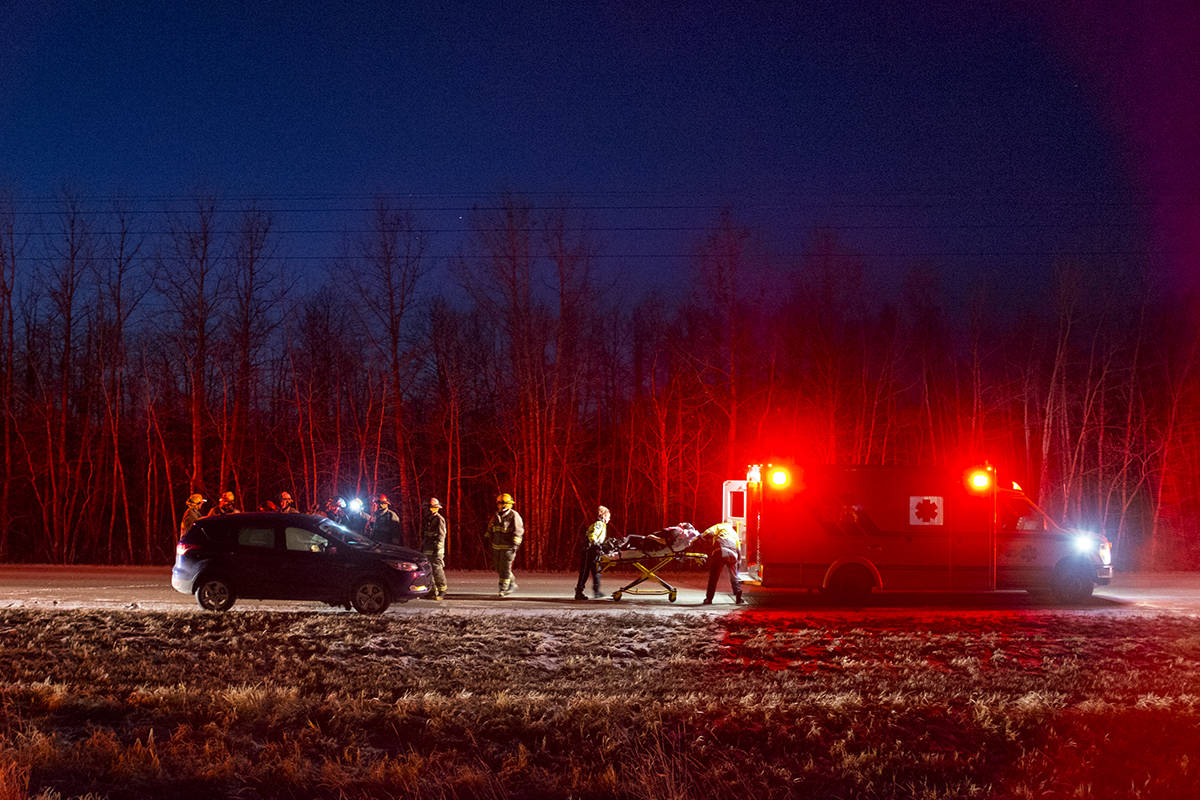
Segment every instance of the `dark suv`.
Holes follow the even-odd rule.
[[[376,542],[323,517],[296,514],[249,513],[203,518],[184,534],[177,546],[171,586],[181,593],[194,593],[203,609],[227,611],[237,598],[315,600],[369,614],[381,613],[393,602],[428,594],[430,567],[427,557],[409,548]]]

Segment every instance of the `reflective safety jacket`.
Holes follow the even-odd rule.
[[[705,530],[700,537],[705,543],[713,547],[719,547],[732,550],[736,553],[739,549],[739,542],[736,530],[731,523],[718,523]]]
[[[485,543],[498,550],[517,548],[522,543],[524,530],[522,517],[512,508],[493,514],[484,534]]]
[[[603,520],[597,519],[586,528],[584,532],[586,543],[590,545],[597,545],[601,544],[606,540],[607,536],[606,524]]]

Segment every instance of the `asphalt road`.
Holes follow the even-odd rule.
[[[618,603],[612,600],[573,601],[574,574],[518,572],[519,590],[507,598],[496,597],[496,576],[486,572],[448,572],[449,596],[441,603],[421,599],[392,605],[387,614],[425,613],[433,609],[468,612],[509,613],[556,611],[564,612],[727,613],[750,609],[800,610],[815,614],[848,614],[857,610],[835,607],[817,594],[747,587],[745,606],[735,606],[730,595],[719,591],[713,606],[701,606],[705,575],[698,571],[663,572],[663,577],[679,589],[674,604],[664,595],[624,595]],[[143,567],[0,565],[0,608],[67,609],[111,609],[201,612],[194,598],[171,589],[169,566]],[[1200,616],[1200,573],[1171,572],[1117,575],[1111,586],[1098,588],[1091,601],[1069,608],[1086,613],[1173,613]],[[1045,609],[1062,610],[1061,606],[1039,604],[1022,591],[966,594],[888,594],[872,597],[869,607],[873,613],[984,611],[988,610],[1036,612]],[[248,609],[345,612],[319,603],[239,600],[230,613]],[[606,574],[605,589],[611,591],[634,576]],[[723,580],[718,589],[728,589]]]

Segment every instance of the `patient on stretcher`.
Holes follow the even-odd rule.
[[[647,535],[630,535],[620,542],[618,553],[626,558],[632,557],[635,553],[648,556],[665,556],[686,551],[699,535],[697,529],[687,522],[682,522],[677,525],[666,528]]]

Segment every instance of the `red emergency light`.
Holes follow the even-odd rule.
[[[969,487],[973,490],[982,492],[991,488],[992,482],[992,477],[990,471],[983,469],[975,469],[968,472],[967,482]]]
[[[787,470],[781,467],[771,467],[768,472],[768,481],[773,488],[781,489],[787,487],[790,482],[790,476]]]

